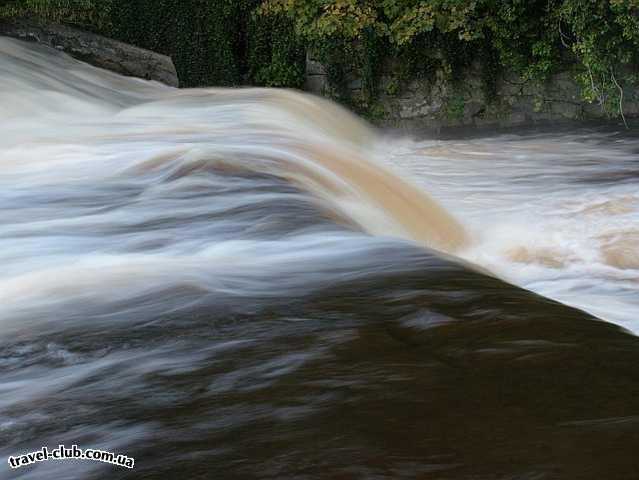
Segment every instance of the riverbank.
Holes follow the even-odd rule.
[[[562,125],[575,126],[601,122],[631,127],[639,117],[639,88],[626,88],[618,108],[620,115],[613,115],[597,100],[587,100],[582,95],[581,88],[575,79],[574,65],[566,62],[566,70],[553,75],[543,82],[526,79],[514,72],[503,72],[495,81],[493,91],[487,91],[482,76],[483,65],[478,60],[458,78],[451,78],[440,71],[427,78],[413,80],[400,88],[395,80],[401,67],[390,58],[382,68],[376,100],[367,100],[363,89],[364,81],[360,71],[351,71],[348,76],[348,98],[352,107],[377,125],[409,132],[422,132],[437,133],[455,131],[484,132],[489,130],[540,125]],[[333,99],[337,95],[329,79],[328,68],[309,56],[307,60],[305,90]]]
[[[303,90],[341,102],[377,126],[411,134],[416,133],[442,136],[463,134],[470,135],[498,129],[506,131],[512,128],[543,126],[585,126],[604,123],[635,129],[639,118],[639,89],[628,86],[624,89],[618,107],[619,115],[612,114],[600,100],[583,98],[580,84],[575,80],[575,70],[578,66],[567,61],[565,71],[554,74],[543,82],[526,79],[514,72],[502,72],[494,82],[492,90],[487,90],[483,73],[485,66],[478,59],[459,77],[454,79],[439,70],[432,75],[400,84],[397,80],[401,67],[395,59],[383,60],[379,70],[379,84],[375,98],[371,100],[366,91],[366,78],[362,71],[352,70],[345,74],[347,92],[337,90],[331,79],[330,69],[311,54],[307,54],[305,68]],[[171,57],[90,32],[64,25],[34,19],[21,18],[0,20],[0,34],[24,40],[37,42],[64,52],[78,59],[113,72],[161,82],[176,87],[181,83]]]

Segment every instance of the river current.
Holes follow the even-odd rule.
[[[318,478],[494,480],[639,479],[639,339],[639,180],[639,135],[610,127],[533,130],[436,140],[376,131],[337,105],[297,92],[262,89],[176,89],[103,71],[41,46],[0,37],[0,457],[4,458],[61,444],[119,452],[136,459],[133,470],[82,460],[50,461],[13,470],[5,462],[0,478],[44,479],[153,478]]]

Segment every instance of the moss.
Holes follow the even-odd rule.
[[[466,101],[463,94],[457,93],[448,98],[446,104],[446,116],[449,120],[458,121],[462,120],[464,116]]]

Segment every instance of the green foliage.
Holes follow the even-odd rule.
[[[32,16],[70,24],[171,56],[176,66],[181,83],[185,87],[214,85],[231,86],[249,82],[261,85],[296,87],[302,86],[304,73],[304,49],[294,36],[292,23],[286,19],[253,20],[253,13],[260,4],[258,0],[10,0],[0,5],[0,17]]]
[[[447,106],[447,114],[450,119],[456,120],[460,120],[464,116],[465,106],[465,100],[463,96],[458,94],[452,96],[448,99]]]
[[[572,0],[561,5],[559,12],[560,23],[568,26],[568,33],[561,33],[565,45],[570,48],[580,62],[582,67],[576,77],[581,85],[584,98],[591,102],[596,102],[609,114],[620,114],[623,118],[623,85],[636,83],[636,79],[628,72],[639,63],[639,3],[635,0],[611,0],[607,2],[592,2],[585,0]]]
[[[112,5],[112,0],[6,0],[0,7],[0,18],[5,17],[9,17],[33,15],[49,20],[54,21],[71,23],[87,27],[103,27],[108,24]]]
[[[290,87],[301,88],[305,79],[305,49],[302,42],[294,33],[293,25],[290,19],[279,14],[260,15],[253,11],[249,22],[248,48],[249,80],[255,85],[271,87]]]
[[[183,86],[199,86],[214,85],[229,86],[250,83],[263,86],[300,87],[304,80],[304,50],[293,34],[293,26],[287,19],[258,17],[254,13],[259,4],[259,0],[140,0],[133,2],[126,0],[111,0],[117,3],[112,16],[112,27],[106,34],[127,42],[169,55],[173,58]]]
[[[236,85],[242,83],[247,68],[245,60],[247,47],[246,30],[249,15],[256,2],[249,0],[218,0],[214,1],[193,0],[112,0],[114,4],[111,20],[112,27],[103,33],[126,42],[172,56],[183,86],[226,85]]]
[[[584,98],[598,102],[607,113],[623,115],[622,104],[623,87],[633,83],[633,77],[624,73],[639,63],[639,0],[306,0],[267,0],[260,8],[264,11],[276,11],[289,16],[295,23],[296,31],[325,62],[342,62],[342,56],[336,56],[331,46],[344,42],[359,43],[367,31],[376,35],[376,44],[386,44],[387,55],[397,59],[396,83],[403,84],[416,78],[431,76],[437,71],[443,72],[453,80],[476,59],[483,68],[482,74],[487,98],[494,97],[496,83],[501,71],[507,69],[518,73],[527,81],[543,82],[552,74],[572,63],[576,65],[575,77],[581,84]],[[333,68],[346,74],[355,69],[367,53],[360,47],[359,51],[347,57],[347,63]]]
[[[544,82],[555,72],[571,67],[586,99],[599,104],[606,113],[623,115],[623,92],[638,82],[632,72],[639,63],[639,0],[135,0],[5,0],[0,8],[0,16],[33,15],[77,25],[172,56],[184,86],[253,84],[267,86],[300,87],[304,81],[305,52],[309,51],[326,66],[333,95],[339,100],[364,110],[376,105],[379,80],[385,68],[392,70],[393,79],[387,89],[392,94],[399,94],[404,86],[412,80],[443,74],[453,81],[475,61],[480,67],[487,99],[495,98],[497,82],[503,70],[519,73],[525,81]],[[354,96],[351,81],[360,77],[363,83]]]

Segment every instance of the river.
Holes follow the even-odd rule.
[[[4,458],[61,444],[119,452],[136,459],[133,470],[83,460],[49,461],[13,470],[5,462],[0,478],[46,479],[105,478],[318,478],[494,480],[639,479],[639,341],[633,332],[639,332],[639,135],[610,127],[534,129],[435,140],[377,131],[331,102],[296,92],[261,89],[176,89],[103,71],[41,46],[0,38],[0,456]]]

